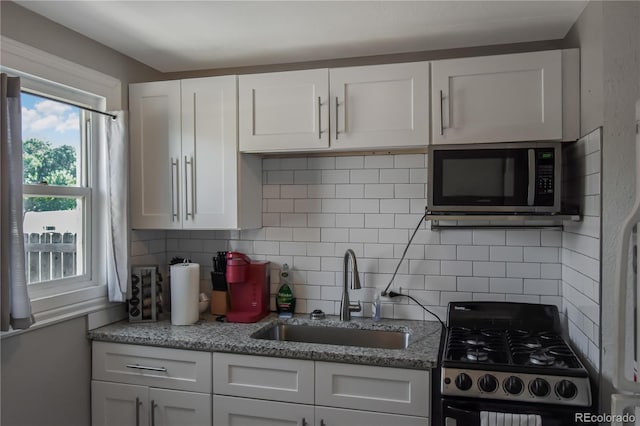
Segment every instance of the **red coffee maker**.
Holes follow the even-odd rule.
[[[226,278],[228,286],[230,304],[230,308],[227,312],[226,317],[228,322],[245,323],[257,322],[269,313],[269,296],[270,274],[269,262],[255,262],[243,253],[235,252],[228,252],[226,258]]]

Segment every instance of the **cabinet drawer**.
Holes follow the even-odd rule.
[[[315,405],[349,408],[360,410],[393,413],[429,417],[430,397],[429,393],[430,379],[427,371],[321,362],[316,362],[315,381]]]
[[[92,375],[93,379],[108,381],[206,393],[211,393],[211,353],[154,347],[100,342],[93,342]]]
[[[257,356],[228,354],[224,353],[213,353],[213,393],[218,394],[299,403],[314,404],[314,361],[263,357]]]

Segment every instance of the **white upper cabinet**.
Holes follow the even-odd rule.
[[[240,150],[246,152],[259,152],[300,150],[305,151],[325,149],[329,147],[328,69],[323,69],[248,75],[239,75],[239,112]]]
[[[433,120],[432,139],[434,144],[544,140],[563,140],[563,51],[557,50],[516,54],[432,61],[432,100]],[[576,73],[574,79],[580,78]]]
[[[240,150],[246,152],[261,152],[372,149],[426,146],[428,142],[429,128],[429,99],[428,94],[429,62],[413,63],[395,64],[246,75],[239,76]]]
[[[429,126],[429,62],[423,62],[394,64],[330,69],[331,114],[331,149],[347,149],[409,147],[424,146],[428,144]]]
[[[181,222],[178,218],[179,203],[176,178],[179,173],[181,147],[180,81],[165,81],[130,85],[130,146],[131,224],[133,228],[181,229]]]
[[[131,125],[131,220],[133,229],[230,229],[259,227],[261,223],[261,160],[255,156],[239,156],[237,141],[237,84],[236,75],[186,80],[135,84],[130,85]]]

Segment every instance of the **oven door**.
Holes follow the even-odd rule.
[[[494,402],[466,400],[442,398],[442,426],[496,426],[489,423],[485,424],[481,422],[481,411],[515,414],[531,414],[540,416],[542,426],[576,426],[576,413],[580,413],[589,412],[588,409],[583,409],[572,407],[558,406],[539,404],[523,404],[508,402]]]

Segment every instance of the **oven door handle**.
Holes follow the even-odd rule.
[[[479,413],[452,407],[450,406],[445,406],[443,412],[444,426],[469,426],[480,425],[480,420]]]
[[[535,149],[529,149],[528,152],[528,197],[527,202],[528,206],[533,206],[535,201],[535,181],[536,175],[535,164],[536,166]]]

